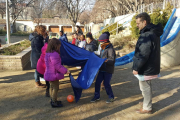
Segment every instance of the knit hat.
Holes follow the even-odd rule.
[[[98,41],[101,42],[109,42],[109,38],[110,34],[109,32],[105,32],[100,36]]]
[[[89,32],[86,34],[86,38],[88,38],[93,39],[92,34],[93,33]]]

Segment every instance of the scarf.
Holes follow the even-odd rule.
[[[111,42],[106,42],[102,44],[101,43],[101,48],[104,50],[110,43]]]

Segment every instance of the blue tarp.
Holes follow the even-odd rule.
[[[61,54],[62,64],[70,66],[80,66],[83,68],[76,81],[71,74],[70,77],[70,78],[74,93],[76,101],[77,103],[80,97],[81,97],[82,89],[87,89],[90,87],[94,80],[97,73],[98,73],[99,69],[105,60],[106,59],[102,59],[97,56],[92,52],[90,52],[76,46],[64,41],[61,41],[61,48],[60,50]]]
[[[115,62],[115,66],[119,66],[127,64],[133,61],[132,59],[134,55],[135,51],[132,52],[122,57],[116,59]]]

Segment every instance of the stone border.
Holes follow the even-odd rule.
[[[31,47],[28,47],[28,48],[19,53],[15,55],[0,55],[0,70],[24,70],[24,69],[26,66],[30,61]],[[2,49],[9,46],[10,45],[2,47],[0,48]],[[21,42],[16,42],[18,43],[9,44],[12,45],[17,44]]]

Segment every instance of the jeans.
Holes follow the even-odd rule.
[[[96,81],[95,86],[95,96],[94,97],[98,99],[99,97],[100,99],[100,89],[102,81],[104,80],[104,86],[107,94],[109,98],[114,98],[114,96],[110,83],[111,77],[112,79],[112,74],[111,73],[103,72],[99,71]]]
[[[35,68],[34,78],[35,76],[35,82],[39,82],[40,80],[40,76],[37,70]]]
[[[142,91],[143,99],[144,97],[143,104],[143,110],[152,110],[152,92],[151,85],[151,81],[150,80],[148,81],[139,81],[140,90]]]

